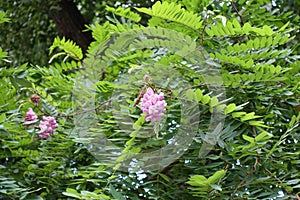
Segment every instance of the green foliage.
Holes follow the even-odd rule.
[[[79,193],[75,190],[71,188],[67,188],[65,193],[64,191],[63,193],[64,195],[70,197],[74,198],[75,199],[85,199],[89,200],[96,199],[101,199],[105,200],[106,199],[110,199],[109,197],[103,194],[99,194],[100,191],[94,192],[85,191],[83,190]]]
[[[127,8],[125,9],[121,7],[119,7],[116,9],[112,7],[107,6],[106,9],[108,11],[112,12],[117,15],[127,18],[135,22],[139,22],[141,20],[141,16],[138,14],[131,11],[130,8]]]
[[[190,177],[188,182],[186,183],[193,187],[189,188],[192,190],[193,195],[198,196],[205,195],[211,191],[212,190],[222,191],[222,189],[218,184],[224,177],[226,174],[226,170],[222,170],[215,172],[213,175],[208,178],[205,177],[201,175],[194,175]]]
[[[6,22],[10,21],[8,20],[10,19],[5,17],[6,13],[2,11],[0,11],[0,24]],[[4,52],[2,48],[0,46],[0,60],[2,60],[2,59],[7,57],[7,52]]]
[[[42,3],[37,0],[32,1],[19,1],[15,2],[11,1],[1,1],[0,5],[1,11],[6,11],[6,17],[10,17],[10,21],[7,21],[7,18],[4,18],[7,23],[1,24],[0,29],[1,35],[0,33],[1,46],[3,50],[9,52],[10,60],[12,66],[19,66],[27,62],[31,63],[38,62],[42,65],[46,64],[48,60],[48,56],[47,55],[49,46],[51,45],[55,36],[57,36],[57,33],[53,24],[50,20],[50,18],[47,12],[48,9],[46,4]],[[3,15],[3,12],[0,13]]]
[[[60,39],[57,37],[56,39],[55,37],[53,44],[50,48],[50,55],[56,47],[62,50],[67,54],[65,55],[72,57],[73,59],[80,60],[84,57],[83,56],[81,48],[74,43],[73,41],[69,40],[66,41],[65,38]],[[51,60],[63,54],[59,53],[59,54],[55,54],[51,59]]]
[[[2,11],[0,13],[0,24],[5,22],[9,22],[9,18],[5,17],[6,13]]]
[[[152,9],[140,8],[135,8],[140,12],[141,12],[145,13],[154,17],[162,18],[163,19],[173,21],[182,24],[195,30],[201,29],[202,25],[201,17],[196,14],[193,13],[185,10],[186,9],[181,8],[181,5],[178,5],[172,2],[172,3],[165,2],[161,3],[162,2],[158,1],[152,6]]]
[[[0,25],[0,30],[1,34],[0,37],[2,50],[9,52],[12,67],[15,66],[21,65],[26,62],[33,64],[45,65],[49,62],[48,52],[50,46],[52,45],[54,38],[58,36],[63,37],[58,31],[57,26],[52,19],[51,14],[60,10],[60,5],[59,7],[60,0],[51,0],[46,3],[41,2],[41,0],[33,0],[31,1],[21,0],[16,2],[12,1],[1,1],[0,4],[1,11],[6,11],[6,17],[12,19],[7,23]],[[87,0],[83,1],[79,0],[75,0],[74,3],[82,15],[87,25],[95,23],[104,23],[107,19],[106,17],[111,13],[105,9],[108,6],[112,7],[116,6],[114,1],[101,1]],[[133,0],[129,2],[128,0],[120,0],[121,5],[129,3],[133,6],[141,5],[147,7],[151,6],[153,3],[150,1]]]
[[[1,61],[2,59],[7,57],[7,52],[3,52],[2,48],[0,48],[0,57]]]
[[[222,36],[241,35],[248,35],[252,33],[259,36],[272,36],[274,33],[272,29],[268,26],[266,25],[261,28],[253,27],[249,24],[251,23],[246,23],[241,27],[240,23],[235,19],[232,22],[228,21],[227,21],[225,26],[223,23],[218,23],[210,27],[205,29],[206,32],[210,37],[215,36]]]
[[[102,24],[97,23],[89,26],[95,40],[90,46],[86,54],[72,41],[56,37],[50,49],[50,54],[54,54],[46,66],[40,63],[19,65],[16,69],[8,65],[9,56],[4,48],[0,48],[1,67],[0,72],[0,161],[0,199],[213,199],[299,199],[299,163],[300,80],[299,41],[295,33],[299,28],[299,16],[291,12],[282,12],[290,7],[280,0],[275,2],[244,0],[235,2],[170,0],[155,3],[151,8],[146,7],[136,8],[138,12],[150,15],[141,19],[144,15],[133,12],[128,8],[107,6],[105,10],[122,17],[120,21],[111,18]],[[182,133],[176,124],[186,122],[190,128],[196,124],[197,129],[185,151],[173,161],[159,170],[119,172],[129,159],[140,153],[158,152],[175,136],[181,138],[177,142],[187,141],[186,132]],[[146,85],[166,93],[167,109],[164,126],[147,123],[136,104],[141,89]],[[25,114],[30,106],[40,118],[44,115],[54,116],[59,126],[47,141],[38,137],[37,122],[28,128],[24,123]],[[78,92],[82,101],[75,101],[74,85],[79,84],[78,80],[95,80],[93,87]],[[181,117],[183,105],[195,105],[198,111],[194,115]],[[82,135],[85,130],[74,126],[74,122],[92,125],[86,135]],[[93,151],[94,144],[103,145],[112,152]],[[42,100],[36,105],[29,99],[32,94],[38,94]],[[216,113],[225,123],[210,123]],[[227,97],[222,98],[214,89],[222,85],[222,90]],[[213,70],[218,69],[222,79],[213,84],[216,77]],[[4,12],[0,12],[0,23],[8,22]],[[143,82],[144,74],[151,74],[151,83]],[[93,108],[89,110],[85,107],[94,97]],[[91,113],[95,120],[82,120]],[[155,165],[160,162],[155,157],[149,162]],[[202,63],[197,63],[197,58],[205,58]],[[66,58],[62,61],[56,58],[62,55]],[[196,115],[200,120],[192,121]],[[116,158],[112,163],[110,157]],[[9,24],[16,19],[11,18]],[[28,52],[34,54],[34,50]]]

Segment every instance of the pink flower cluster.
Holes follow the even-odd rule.
[[[39,137],[42,139],[48,139],[58,126],[54,117],[48,116],[43,116],[43,119],[40,121],[39,126],[38,126],[41,131],[39,133]],[[29,108],[24,120],[25,120],[25,126],[28,127],[31,125],[32,125],[37,121],[38,117],[31,107]]]
[[[48,116],[43,116],[43,120],[41,122],[40,120],[39,128],[41,129],[41,133],[39,133],[39,137],[43,139],[48,139],[53,132],[54,132],[57,127],[58,126],[54,117]]]
[[[33,125],[36,121],[38,117],[37,116],[31,107],[30,109],[29,107],[27,114],[26,112],[25,121],[26,122],[25,126],[28,127],[31,125]]]
[[[141,109],[144,113],[142,115],[146,116],[146,121],[149,122],[147,121],[155,122],[160,120],[163,114],[163,112],[166,108],[167,103],[162,99],[164,99],[164,95],[162,92],[158,94],[154,92],[152,88],[148,88],[141,101]]]

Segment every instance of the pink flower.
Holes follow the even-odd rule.
[[[49,117],[43,116],[43,120],[40,121],[39,127],[41,130],[40,134],[39,132],[39,137],[43,139],[48,139],[53,132],[54,132],[57,127],[58,126],[54,117],[48,116]]]
[[[36,114],[33,110],[32,108],[28,108],[28,112],[27,112],[24,120],[25,122],[25,126],[28,127],[31,125],[32,125],[36,122],[37,118],[38,118]]]
[[[39,132],[39,137],[42,139],[48,139],[50,137],[50,133],[44,132],[40,133]]]
[[[147,116],[146,117],[146,121],[148,121],[155,122],[160,120],[163,114],[163,112],[166,108],[167,103],[162,99],[164,99],[164,95],[162,92],[158,94],[155,93],[152,88],[148,88],[141,101],[141,110],[145,113],[141,115]]]
[[[146,116],[146,121],[150,121],[151,120],[152,122],[159,121],[163,114],[164,109],[165,111],[166,106],[166,102],[164,101],[158,101],[157,103],[149,107],[149,112],[147,118]]]

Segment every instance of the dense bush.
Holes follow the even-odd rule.
[[[190,0],[156,2],[151,8],[106,8],[114,17],[102,24],[93,24],[89,26],[95,40],[90,45],[86,56],[74,42],[57,37],[50,48],[49,65],[29,64],[13,67],[7,62],[7,53],[0,49],[1,67],[0,130],[1,136],[0,199],[181,199],[299,199],[300,188],[299,111],[300,76],[299,47],[296,35],[299,28],[299,15],[274,8],[278,5],[265,0],[259,1],[218,2]],[[141,22],[141,13],[149,15],[147,25]],[[0,22],[6,23],[5,12],[0,12]]]

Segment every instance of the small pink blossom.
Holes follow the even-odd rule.
[[[33,110],[32,108],[28,108],[28,112],[26,114],[24,121],[26,122],[25,126],[29,127],[29,126],[34,124],[36,122],[37,118],[38,118],[36,114]]]
[[[166,108],[167,103],[162,99],[164,99],[164,95],[162,92],[158,94],[155,93],[152,88],[148,88],[141,101],[141,110],[145,113],[142,115],[146,116],[146,119],[144,120],[148,121],[155,122],[160,120],[163,114],[163,112]]]
[[[39,132],[39,137],[43,139],[48,139],[53,132],[54,132],[57,127],[58,126],[54,117],[48,116],[43,116],[43,120],[40,121],[39,127],[41,130],[40,134]]]

